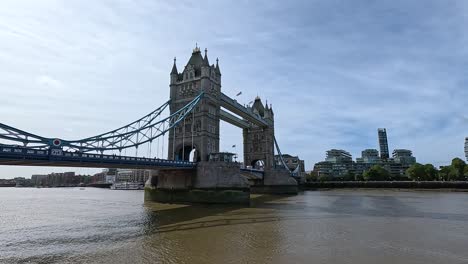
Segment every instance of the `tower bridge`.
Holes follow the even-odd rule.
[[[275,148],[281,158],[281,152],[274,135],[274,113],[272,107],[262,103],[259,97],[255,98],[252,106],[245,106],[221,92],[221,72],[218,59],[215,64],[210,65],[206,48],[203,56],[197,46],[182,71],[178,71],[175,58],[170,75],[170,99],[164,104],[145,116],[123,127],[95,136],[78,140],[67,140],[44,137],[0,123],[0,165],[55,166],[90,167],[142,168],[158,170],[157,176],[150,178],[145,187],[145,199],[163,202],[204,202],[247,203],[251,192],[286,193],[297,193],[297,183],[291,176],[284,161],[281,166],[277,166],[274,161]],[[243,129],[244,164],[254,166],[260,162],[263,170],[241,170],[238,163],[209,158],[219,154],[220,120]],[[154,142],[165,142],[167,136],[167,156],[153,158],[151,153]],[[149,157],[138,156],[138,150],[147,146]],[[135,156],[122,155],[122,150],[135,149]],[[165,143],[155,152],[163,154]],[[249,181],[249,172],[256,181]],[[164,116],[168,109],[170,114]]]

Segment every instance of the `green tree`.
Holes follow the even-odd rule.
[[[326,174],[320,174],[318,177],[318,181],[322,182],[327,181],[331,180],[330,179],[330,177]]]
[[[364,172],[363,176],[366,181],[383,181],[390,180],[391,176],[389,172],[385,169],[382,167],[378,165],[373,165],[369,170]]]
[[[425,179],[425,168],[422,164],[416,163],[406,170],[406,175],[411,179],[414,181],[421,181]]]
[[[355,173],[350,171],[343,177],[344,182],[345,181],[354,181],[355,179]]]
[[[460,179],[460,174],[459,170],[452,166],[449,166],[448,175],[447,180],[452,181],[456,181]]]
[[[439,180],[448,181],[449,179],[449,175],[451,168],[451,166],[443,166],[439,171]]]
[[[438,172],[438,170],[431,164],[425,164],[424,166],[425,176],[425,180],[428,181],[432,181],[437,180]]]
[[[466,165],[466,164],[462,159],[458,158],[454,158],[452,161],[451,165],[452,169],[451,173],[453,180],[464,180],[464,173]]]
[[[306,174],[306,182],[313,182],[317,181],[317,173],[313,171],[312,171],[308,174]]]
[[[355,180],[358,181],[364,181],[364,178],[362,174],[356,174],[355,176]]]

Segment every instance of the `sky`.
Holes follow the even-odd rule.
[[[335,148],[348,150],[356,158],[366,148],[378,148],[377,129],[383,127],[387,129],[390,152],[396,148],[411,149],[418,162],[439,165],[448,164],[453,157],[464,157],[464,140],[468,135],[468,1],[396,0],[381,1],[361,0],[250,1],[244,0],[228,1],[68,0],[2,0],[0,7],[0,122],[41,136],[75,139],[96,135],[127,124],[150,112],[169,99],[169,75],[175,56],[179,70],[186,64],[196,43],[203,49],[207,48],[211,64],[218,56],[222,77],[222,91],[232,97],[242,92],[236,99],[242,103],[248,103],[258,95],[273,105],[276,137],[283,153],[297,155],[305,161],[307,171],[312,169],[315,162],[324,160],[326,150]],[[221,129],[221,150],[242,152],[242,131],[222,122]],[[0,178],[27,177],[31,174],[75,170],[68,168],[13,167],[0,166]],[[79,173],[93,172],[97,169],[75,169]]]

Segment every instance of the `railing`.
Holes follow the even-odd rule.
[[[105,163],[112,164],[130,164],[152,166],[150,165],[165,167],[177,167],[192,168],[196,166],[197,163],[185,161],[169,160],[153,158],[135,157],[115,155],[95,154],[64,151],[60,149],[42,150],[30,149],[18,146],[2,146],[0,149],[0,159],[12,159],[52,161],[73,162]]]

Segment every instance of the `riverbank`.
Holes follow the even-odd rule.
[[[435,190],[433,189],[455,190],[468,191],[468,181],[455,181],[451,182],[445,181],[418,181],[420,182],[412,181],[326,181],[324,182],[311,182],[305,183],[301,188],[305,190],[326,189],[358,188],[363,189],[369,188],[376,189],[382,188],[385,189],[428,189]]]

